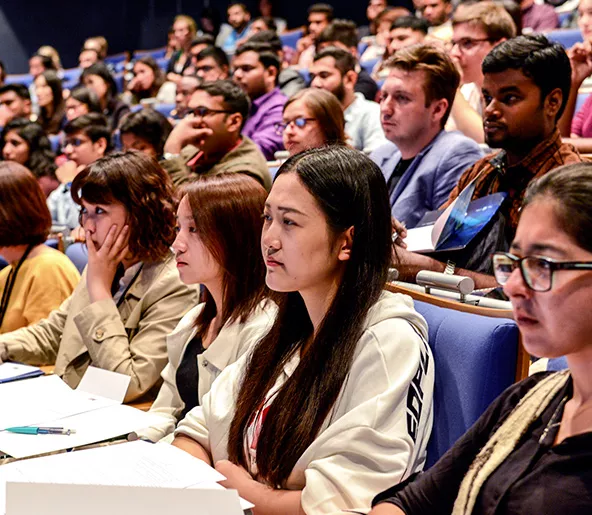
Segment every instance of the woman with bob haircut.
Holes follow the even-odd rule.
[[[51,218],[45,201],[45,197],[34,176],[24,167],[16,162],[0,163],[0,255],[11,265],[0,270],[0,335],[33,324],[46,317],[70,295],[80,280],[80,275],[70,260],[62,253],[45,245],[51,226]]]
[[[49,70],[43,72],[35,78],[34,83],[37,100],[40,110],[39,116],[37,120],[47,134],[58,134],[63,126],[65,114],[65,107],[61,80],[55,71]]]
[[[165,116],[161,113],[152,109],[141,109],[140,111],[129,113],[122,119],[119,127],[119,131],[121,143],[124,150],[135,150],[143,152],[159,160],[163,158],[164,148],[165,143],[173,128],[171,124]]]
[[[592,436],[592,342],[592,320],[588,314],[592,298],[592,163],[579,163],[559,167],[531,183],[526,192],[516,234],[508,253],[495,253],[493,259],[495,276],[510,299],[525,349],[530,355],[549,358],[566,357],[568,368],[560,372],[537,373],[507,389],[441,459],[425,473],[404,488],[394,487],[377,497],[372,515],[450,514],[589,514],[592,510],[592,452],[590,444]]]
[[[316,148],[334,144],[346,145],[346,136],[344,130],[345,124],[343,110],[335,95],[325,90],[314,88],[307,88],[295,94],[286,102],[283,112],[283,122],[276,124],[276,132],[283,137],[284,146],[291,156],[310,148]]]
[[[185,284],[203,284],[203,302],[188,312],[167,339],[169,361],[162,374],[164,382],[151,411],[166,417],[170,421],[141,434],[155,441],[171,433],[179,420],[200,403],[221,371],[244,355],[270,328],[274,320],[276,305],[267,299],[268,291],[265,285],[265,266],[258,249],[263,222],[262,215],[267,192],[254,178],[241,174],[221,174],[216,176],[205,177],[185,187],[177,214],[177,236],[173,244],[181,279]]]
[[[98,98],[102,113],[108,119],[110,128],[113,130],[117,128],[122,117],[129,112],[130,108],[127,104],[117,98],[117,85],[106,64],[102,62],[97,62],[82,71],[80,80],[83,85],[94,91]]]
[[[176,88],[174,83],[166,80],[165,74],[158,65],[155,59],[150,56],[145,56],[136,60],[133,66],[133,77],[127,85],[127,91],[124,95],[124,100],[133,105],[138,104],[145,99],[154,98],[158,103],[175,104]]]
[[[65,102],[65,111],[66,117],[69,122],[85,114],[102,112],[98,97],[94,91],[84,86],[78,86],[72,90]]]
[[[40,125],[23,118],[15,118],[5,125],[0,138],[0,146],[3,160],[16,162],[26,167],[34,174],[46,197],[61,184],[56,177],[55,155],[51,149],[51,143]]]
[[[367,508],[374,494],[390,482],[399,482],[422,468],[432,423],[433,361],[426,342],[427,326],[408,297],[383,291],[392,255],[390,206],[384,177],[377,166],[364,154],[344,146],[309,150],[288,159],[279,170],[265,205],[261,249],[267,269],[266,282],[270,289],[280,293],[278,315],[271,329],[249,354],[223,371],[199,407],[193,410],[178,424],[173,444],[216,467],[227,479],[224,486],[237,489],[240,495],[254,503],[258,514],[297,513],[330,513]]]
[[[183,284],[179,279],[170,247],[174,238],[175,217],[170,179],[154,160],[140,153],[114,153],[91,164],[76,176],[72,185],[72,197],[81,207],[80,222],[85,232],[89,263],[74,294],[44,320],[30,327],[0,337],[0,357],[36,364],[55,364],[55,371],[70,387],[76,387],[89,365],[125,374],[132,378],[124,401],[129,402],[148,392],[156,386],[167,359],[166,338],[182,317],[198,300],[196,289]]]

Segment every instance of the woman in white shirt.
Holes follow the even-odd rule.
[[[326,513],[349,509],[368,510],[372,496],[391,481],[398,482],[422,468],[432,420],[433,362],[426,341],[426,323],[414,309],[409,297],[383,292],[392,254],[390,209],[385,181],[378,167],[360,152],[342,146],[308,150],[290,158],[280,169],[265,205],[261,248],[267,269],[266,282],[271,289],[280,293],[278,315],[269,333],[255,346],[254,351],[223,371],[203,400],[201,408],[192,410],[177,428],[173,444],[212,464],[228,478],[224,484],[255,504],[256,513]]]
[[[267,299],[267,289],[265,285],[265,267],[258,250],[259,240],[263,224],[262,214],[267,193],[257,181],[245,174],[221,174],[204,178],[189,185],[184,190],[177,214],[177,235],[173,245],[181,280],[186,284],[201,284],[203,288],[203,301],[187,313],[167,339],[168,363],[162,373],[164,382],[151,411],[165,416],[168,422],[138,433],[154,442],[172,432],[178,420],[200,403],[221,371],[248,351],[270,328],[274,320],[276,305]]]

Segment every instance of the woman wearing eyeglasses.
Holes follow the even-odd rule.
[[[426,473],[403,488],[398,486],[384,492],[374,502],[384,502],[371,511],[372,515],[431,514],[587,514],[592,513],[592,405],[592,319],[589,314],[592,295],[592,163],[582,163],[560,167],[532,183],[526,193],[522,215],[509,253],[499,253],[494,256],[494,273],[509,297],[527,352],[538,357],[566,357],[570,368],[562,372],[536,374],[510,388],[498,398],[467,433]]]
[[[276,124],[276,130],[278,134],[282,134],[284,146],[291,156],[311,148],[316,148],[332,144],[346,144],[346,136],[344,130],[345,121],[342,108],[336,97],[330,92],[315,88],[309,88],[298,92],[288,100],[284,107],[282,123]]]

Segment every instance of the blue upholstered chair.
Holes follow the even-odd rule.
[[[566,50],[570,48],[575,44],[579,42],[583,42],[583,37],[581,31],[578,29],[560,29],[548,32],[544,35],[550,40],[560,43]]]
[[[61,135],[59,134],[50,134],[48,136],[51,146],[52,151],[56,154],[58,154],[60,150],[61,146]]]
[[[8,74],[5,80],[5,84],[22,84],[28,87],[33,83],[33,76],[29,74]]]
[[[292,48],[296,48],[297,41],[303,36],[303,31],[300,29],[280,34],[279,36],[282,43],[282,46],[286,46]]]
[[[82,243],[72,243],[66,250],[65,254],[72,262],[76,267],[81,274],[88,262],[88,252],[86,246]]]
[[[156,104],[154,105],[154,109],[165,116],[165,117],[169,117],[172,111],[175,109],[176,105],[174,104],[166,104],[162,103],[164,104]]]
[[[154,49],[146,50],[136,50],[134,53],[133,58],[136,60],[142,57],[150,56],[156,60],[164,57],[166,53],[166,47],[162,47]]]
[[[426,468],[434,464],[479,417],[499,394],[513,383],[518,375],[521,379],[527,375],[528,363],[523,363],[525,355],[519,342],[519,331],[510,311],[464,305],[457,302],[445,300],[389,285],[391,290],[410,294],[415,298],[415,309],[427,319],[429,330],[429,342],[435,362],[434,419],[433,431],[428,446]],[[485,313],[492,316],[484,316],[478,313]]]
[[[371,74],[374,68],[381,58],[374,58],[376,59],[372,59],[360,62],[360,66],[368,73]]]
[[[575,106],[574,113],[576,113],[580,110],[587,99],[590,93],[586,92],[587,93],[578,93]]]
[[[123,62],[128,60],[128,53],[126,52],[122,52],[120,53],[105,57],[104,62],[113,66],[114,66],[118,63]]]
[[[0,270],[1,270],[7,266],[8,266],[8,264],[0,255]]]

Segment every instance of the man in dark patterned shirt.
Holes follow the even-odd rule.
[[[563,48],[559,44],[549,42],[543,35],[533,36],[522,36],[505,41],[493,49],[483,61],[484,131],[487,144],[500,150],[479,160],[463,174],[443,208],[453,202],[464,188],[473,181],[475,185],[473,200],[497,192],[506,192],[507,196],[494,220],[462,251],[437,254],[438,259],[448,259],[460,266],[455,273],[473,277],[477,288],[496,286],[495,280],[490,274],[490,253],[506,249],[513,239],[518,222],[520,206],[527,186],[534,179],[561,165],[582,161],[574,146],[562,142],[557,127],[557,121],[562,113],[569,94],[571,71],[569,60]],[[413,253],[401,248],[396,250],[403,279],[413,280],[418,270],[445,271],[445,263],[424,255]]]

